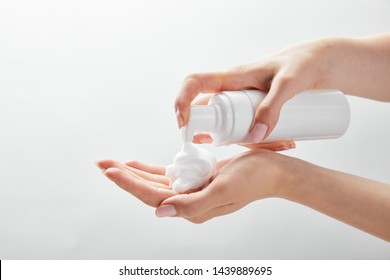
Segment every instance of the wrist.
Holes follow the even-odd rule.
[[[300,180],[296,177],[295,170],[300,168],[298,163],[299,159],[294,158],[282,155],[273,151],[262,149],[253,149],[244,154],[246,163],[250,172],[242,178],[243,184],[251,185],[250,187],[255,193],[251,194],[253,199],[258,200],[266,198],[277,197],[281,198],[286,196],[289,189],[295,184],[295,180]]]
[[[325,38],[317,40],[317,50],[319,54],[318,56],[320,61],[317,80],[317,88],[332,88],[343,89],[344,87],[345,81],[342,80],[345,75],[345,69],[349,67],[350,64],[354,62],[353,55],[353,50],[355,49],[356,41],[355,39],[347,38]]]
[[[274,197],[283,198],[292,201],[299,201],[301,196],[304,196],[313,184],[319,167],[315,165],[305,161],[296,158],[286,157],[287,159],[283,163],[279,165],[279,174],[278,178],[277,186],[275,190]]]

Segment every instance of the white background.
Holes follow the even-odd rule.
[[[169,164],[181,145],[173,110],[173,101],[184,77],[189,73],[222,69],[255,60],[299,41],[325,36],[343,36],[356,37],[390,31],[390,2],[385,0],[357,1],[221,1],[116,1],[69,0],[65,1],[32,1],[2,0],[0,4],[0,259],[250,259],[390,259],[390,244],[305,207],[284,200],[270,199],[256,202],[233,214],[215,219],[198,226],[181,219],[157,219],[153,210],[107,180],[93,164],[97,158],[113,158],[119,160],[138,159],[149,163]],[[390,183],[390,104],[349,97],[352,119],[348,133],[339,140],[299,142],[296,150],[285,153],[327,167]],[[231,146],[212,150],[221,158],[240,152],[241,148]]]

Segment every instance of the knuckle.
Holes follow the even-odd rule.
[[[190,105],[191,101],[190,97],[188,95],[184,94],[180,94],[177,98],[175,102],[175,111],[180,110],[182,112]]]
[[[280,76],[279,74],[278,80],[278,84],[279,82],[280,86],[287,86],[294,82],[295,78],[296,79],[294,75],[288,74],[281,74]]]
[[[206,78],[207,74],[203,73],[194,73],[187,75],[184,80],[184,85],[182,86],[186,89],[201,89],[202,87],[202,81]]]
[[[180,95],[176,98],[175,103],[175,110],[177,110],[177,108],[182,108],[185,104],[185,100],[182,95]]]
[[[258,110],[259,110],[259,114],[257,114],[256,119],[257,120],[260,118],[274,119],[278,114],[278,112],[276,108],[271,103],[267,102],[264,102],[260,104]]]
[[[186,106],[192,102],[193,96],[192,96],[194,92],[198,92],[202,87],[202,80],[203,74],[202,74],[194,73],[196,74],[191,74],[187,76],[184,80],[182,87],[179,94],[176,99],[175,104],[175,106],[181,108]]]
[[[197,80],[201,79],[202,74],[200,73],[190,73],[192,74],[188,74],[185,78],[184,80],[187,81],[193,80]]]

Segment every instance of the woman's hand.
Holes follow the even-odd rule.
[[[197,223],[203,222],[217,216],[228,214],[239,209],[255,200],[276,195],[278,187],[287,176],[281,176],[280,167],[289,158],[265,149],[255,149],[242,154],[236,157],[218,162],[216,175],[211,179],[209,184],[199,191],[187,194],[178,194],[169,188],[170,179],[165,176],[165,168],[161,166],[154,166],[135,161],[131,161],[124,164],[111,160],[101,160],[97,162],[98,166],[109,179],[148,205],[157,208],[156,215],[161,217],[166,216],[176,216],[185,218],[190,221]]]
[[[322,83],[321,79],[324,71],[326,47],[327,40],[316,40],[296,45],[264,58],[257,62],[232,68],[226,71],[207,73],[199,73],[190,75],[185,79],[180,93],[175,102],[175,109],[178,120],[179,128],[183,126],[187,123],[189,115],[190,104],[199,93],[217,93],[225,90],[258,89],[268,93],[266,97],[259,106],[256,113],[254,121],[251,127],[251,137],[254,143],[258,143],[268,136],[275,126],[279,117],[280,111],[284,103],[296,94],[306,89],[312,89],[321,87]],[[212,140],[205,140],[206,143]]]
[[[267,150],[252,150],[218,163],[216,176],[212,178],[210,183],[200,191],[188,194],[180,194],[169,197],[162,201],[156,211],[156,215],[160,217],[173,216],[182,217],[194,223],[202,223],[215,217],[225,215],[236,211],[254,201],[265,198],[279,196],[280,187],[285,185],[285,181],[290,176],[283,176],[281,167],[286,165],[290,158]]]
[[[217,93],[223,91],[247,89],[258,89],[268,93],[258,108],[250,130],[252,141],[258,143],[267,137],[274,128],[278,120],[281,109],[285,102],[298,93],[307,89],[337,89],[349,94],[384,101],[390,101],[390,42],[390,34],[382,34],[359,39],[339,38],[325,38],[304,42],[287,48],[253,63],[234,67],[226,71],[205,73],[198,73],[190,75],[185,79],[179,94],[175,102],[175,108],[179,127],[186,125],[188,121],[190,106],[195,97],[200,93]],[[210,142],[210,138],[205,138],[203,142]]]

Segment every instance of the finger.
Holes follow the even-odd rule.
[[[193,74],[189,76],[185,79],[181,90],[175,102],[175,109],[178,120],[178,123],[180,128],[188,122],[190,106],[195,97],[200,93],[218,93],[224,90],[237,90],[250,87],[254,87],[256,84],[252,76],[248,75],[245,66],[240,68],[235,68],[227,71]]]
[[[160,217],[168,216],[172,216],[173,212],[177,216],[187,218],[193,218],[201,215],[209,211],[214,208],[228,204],[233,202],[229,198],[229,192],[226,188],[222,188],[217,184],[215,180],[208,186],[200,191],[192,193],[186,194],[182,194],[170,197],[162,202],[160,206],[156,211],[156,215]],[[168,208],[170,210],[168,214],[166,210]],[[175,211],[171,211],[173,207]]]
[[[242,144],[240,145],[253,150],[260,149],[265,149],[275,151],[281,151],[285,150],[294,149],[296,146],[294,141],[288,140],[282,140],[280,141],[271,142],[252,144]]]
[[[201,134],[198,134],[194,135],[193,142],[193,143],[198,144],[208,144],[213,142],[213,140],[209,134],[199,133]]]
[[[185,218],[191,222],[198,224],[203,223],[213,218],[229,214],[234,212],[244,207],[235,203],[231,203],[226,205],[225,205],[214,208],[207,212],[202,214],[202,215],[190,218]]]
[[[108,159],[105,159],[97,161],[97,165],[103,170],[110,168],[117,168],[121,170],[138,179],[143,180],[149,181],[149,183],[156,187],[164,188],[168,188],[170,180],[166,177],[161,175],[152,174],[138,170],[122,164],[116,161]]]
[[[127,170],[152,183],[157,183],[156,186],[163,187],[168,187],[170,183],[171,180],[167,177],[162,175],[148,173],[129,166],[125,166]]]
[[[120,187],[126,191],[130,193],[146,204],[156,208],[161,202],[177,193],[169,189],[155,187],[143,180],[140,180],[128,174],[122,170],[117,168],[109,168],[102,172],[108,177],[108,178],[114,182]]]
[[[294,83],[294,78],[292,77],[279,75],[274,78],[269,92],[268,93],[257,109],[251,128],[251,139],[254,143],[258,143],[266,138],[272,131],[276,125],[279,118],[280,112],[283,105],[298,92]]]
[[[162,184],[168,187],[171,181],[167,176],[153,173],[146,171],[137,168],[132,166],[132,162],[128,162],[124,164],[124,165],[126,169],[143,178],[146,180]]]
[[[124,163],[126,164],[125,165],[141,170],[142,170],[149,173],[161,175],[165,175],[166,169],[164,166],[156,165],[151,165],[138,161],[128,161]]]
[[[118,169],[126,170],[126,168],[125,168],[118,163],[117,161],[110,159],[101,159],[97,161],[96,160],[96,164],[101,170],[105,170],[109,168],[120,168]]]

